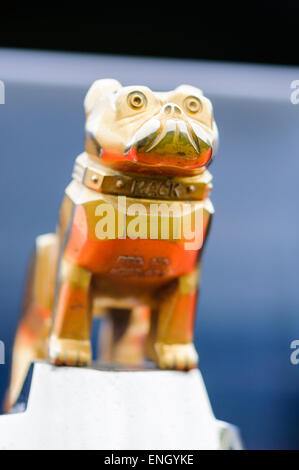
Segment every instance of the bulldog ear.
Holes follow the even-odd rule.
[[[87,93],[84,103],[86,114],[89,114],[92,110],[95,104],[99,97],[103,94],[110,94],[114,92],[119,90],[122,86],[117,80],[111,79],[101,79],[94,82]]]

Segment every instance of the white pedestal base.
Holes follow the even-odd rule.
[[[221,449],[225,448],[240,449],[241,445],[236,428],[227,424],[216,420],[213,414],[201,375],[198,370],[184,373],[180,372],[153,370],[130,371],[87,368],[55,367],[43,362],[36,362],[34,366],[28,404],[25,412],[0,416],[0,449],[60,449],[149,450]]]

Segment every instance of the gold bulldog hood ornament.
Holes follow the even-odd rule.
[[[117,80],[98,80],[92,85],[85,99],[86,118],[85,151],[76,158],[72,182],[66,188],[56,232],[37,237],[27,284],[23,315],[16,336],[13,357],[11,381],[6,401],[6,409],[11,408],[17,399],[31,362],[37,358],[48,359],[55,365],[83,366],[90,364],[92,357],[90,335],[93,316],[104,316],[105,321],[100,331],[101,359],[122,364],[140,364],[147,357],[161,368],[187,370],[197,366],[198,356],[193,344],[193,327],[201,264],[201,257],[214,210],[209,195],[212,187],[210,174],[207,168],[215,155],[218,135],[211,104],[199,89],[185,84],[169,92],[154,92],[143,86],[122,87]]]

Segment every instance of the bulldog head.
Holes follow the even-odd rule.
[[[200,172],[209,165],[215,154],[218,136],[217,127],[214,120],[211,102],[203,95],[201,90],[188,85],[183,85],[170,92],[154,92],[144,86],[132,86],[122,87],[118,81],[110,79],[96,81],[91,87],[85,99],[86,121],[86,151],[92,159],[111,167],[123,171],[174,174],[192,174]]]

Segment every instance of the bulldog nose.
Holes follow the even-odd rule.
[[[162,108],[162,113],[169,115],[180,115],[183,113],[182,110],[177,104],[173,103],[166,103]]]

